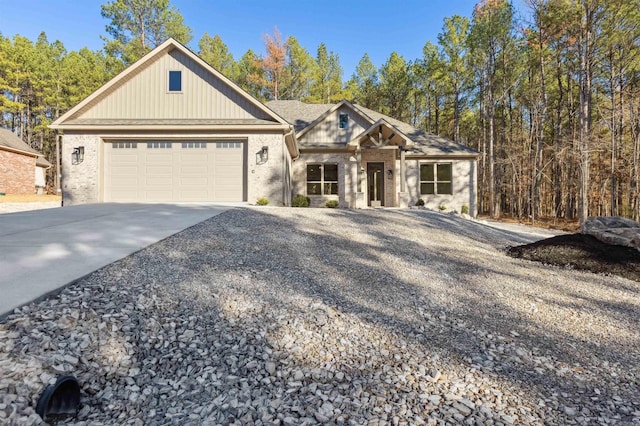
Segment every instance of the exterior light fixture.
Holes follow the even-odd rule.
[[[387,175],[388,179],[392,179],[393,175],[393,171],[392,169],[388,169],[387,171]]]
[[[82,163],[84,159],[84,146],[74,147],[72,154],[72,164],[76,165]]]
[[[267,162],[269,158],[268,154],[268,150],[269,150],[268,146],[263,146],[260,151],[257,152],[256,158],[256,162],[259,164],[263,164]]]

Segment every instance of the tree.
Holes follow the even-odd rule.
[[[503,54],[512,40],[513,13],[511,4],[505,0],[482,0],[476,7],[473,13],[473,22],[470,30],[469,41],[473,64],[477,71],[480,94],[484,108],[484,117],[488,127],[487,132],[488,138],[487,142],[489,202],[489,213],[492,218],[499,217],[501,204],[497,192],[495,144],[496,138],[496,112],[498,103],[502,95],[499,91],[499,71],[507,71],[504,66],[507,62],[500,60],[506,58]]]
[[[409,95],[411,90],[408,67],[406,62],[403,57],[395,52],[392,52],[389,58],[382,66],[380,70],[380,88],[382,113],[383,112],[399,120],[408,121]]]
[[[268,34],[264,34],[263,39],[267,55],[259,60],[259,64],[262,69],[262,73],[253,75],[254,80],[258,83],[262,84],[267,98],[277,100],[279,99],[280,89],[287,60],[286,54],[287,50],[287,45],[282,40],[282,35],[275,26],[273,35]]]
[[[149,51],[171,37],[184,44],[188,43],[192,37],[191,29],[185,24],[182,16],[177,8],[169,5],[169,0],[114,0],[101,5],[101,13],[103,17],[110,20],[110,24],[105,29],[112,39],[102,37],[105,42],[105,50],[108,54],[121,59],[127,65],[133,63]]]
[[[233,79],[236,73],[236,63],[226,44],[222,41],[221,37],[217,34],[212,38],[206,31],[199,41],[199,56],[217,70],[227,77]]]
[[[287,59],[284,73],[281,93],[283,98],[300,100],[309,97],[315,63],[306,48],[302,47],[294,36],[289,36],[286,42],[287,54]]]
[[[450,18],[445,18],[443,28],[443,32],[438,35],[438,41],[442,50],[442,56],[444,60],[443,69],[447,93],[452,99],[454,118],[454,122],[453,141],[460,141],[460,119],[464,93],[468,84],[468,73],[465,58],[467,46],[467,38],[470,24],[468,19],[459,15],[455,15]]]
[[[240,59],[237,63],[237,70],[236,83],[243,89],[256,98],[262,101],[265,100],[264,81],[265,80],[264,71],[261,65],[261,59],[253,50],[249,49]]]
[[[355,100],[357,102],[365,107],[372,109],[378,109],[379,105],[379,95],[378,78],[377,69],[366,52],[358,63],[356,69],[353,79],[356,86]]]
[[[321,43],[318,48],[315,62],[313,83],[311,87],[310,101],[317,103],[329,103],[340,100],[342,88],[342,70],[339,60],[339,56],[332,51],[328,51],[325,44]]]

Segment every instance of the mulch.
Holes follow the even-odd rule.
[[[606,244],[589,235],[577,233],[557,236],[521,246],[512,247],[506,251],[511,257],[541,262],[547,264],[562,266],[567,266],[580,270],[585,270],[597,273],[616,275],[640,282],[640,251],[633,248]]]

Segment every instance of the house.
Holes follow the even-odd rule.
[[[128,68],[49,126],[62,134],[62,189],[65,204],[104,202],[253,202],[265,196],[272,205],[290,205],[292,196],[302,194],[311,197],[313,205],[321,205],[329,199],[338,199],[342,207],[389,206],[407,206],[422,197],[428,206],[460,209],[465,204],[475,213],[477,151],[423,132],[399,121],[346,101],[333,105],[314,105],[293,101],[278,101],[262,104],[178,42],[169,39]]]
[[[443,207],[460,211],[465,204],[473,215],[476,210],[477,151],[444,138],[427,133],[408,124],[367,108],[345,101],[335,104],[306,104],[299,101],[270,101],[266,105],[293,125],[301,156],[293,164],[293,192],[309,196],[312,206],[322,206],[329,200],[337,200],[341,206],[358,208],[368,206],[407,207],[422,199],[427,207],[435,209]]]
[[[0,193],[20,195],[42,192],[46,184],[45,175],[45,171],[52,166],[44,157],[41,153],[32,148],[12,132],[4,128],[0,128]]]

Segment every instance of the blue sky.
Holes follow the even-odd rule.
[[[390,1],[282,0],[263,1],[251,0],[172,0],[171,4],[176,5],[193,31],[193,39],[188,47],[197,52],[199,39],[206,32],[220,35],[236,59],[250,48],[259,53],[263,52],[262,34],[271,32],[276,25],[284,37],[292,35],[315,57],[317,46],[322,42],[340,56],[345,81],[350,77],[363,54],[368,53],[375,65],[379,66],[386,61],[392,51],[396,51],[409,61],[422,56],[422,48],[428,39],[436,44],[444,18],[456,14],[470,17],[477,0],[408,0]],[[99,6],[107,0],[0,0],[0,32],[4,37],[19,34],[35,40],[41,31],[46,31],[49,41],[60,40],[68,50],[76,50],[86,46],[93,50],[101,49],[103,45],[100,35],[105,35],[106,20],[101,17]],[[522,0],[514,0],[515,8],[521,8]]]

